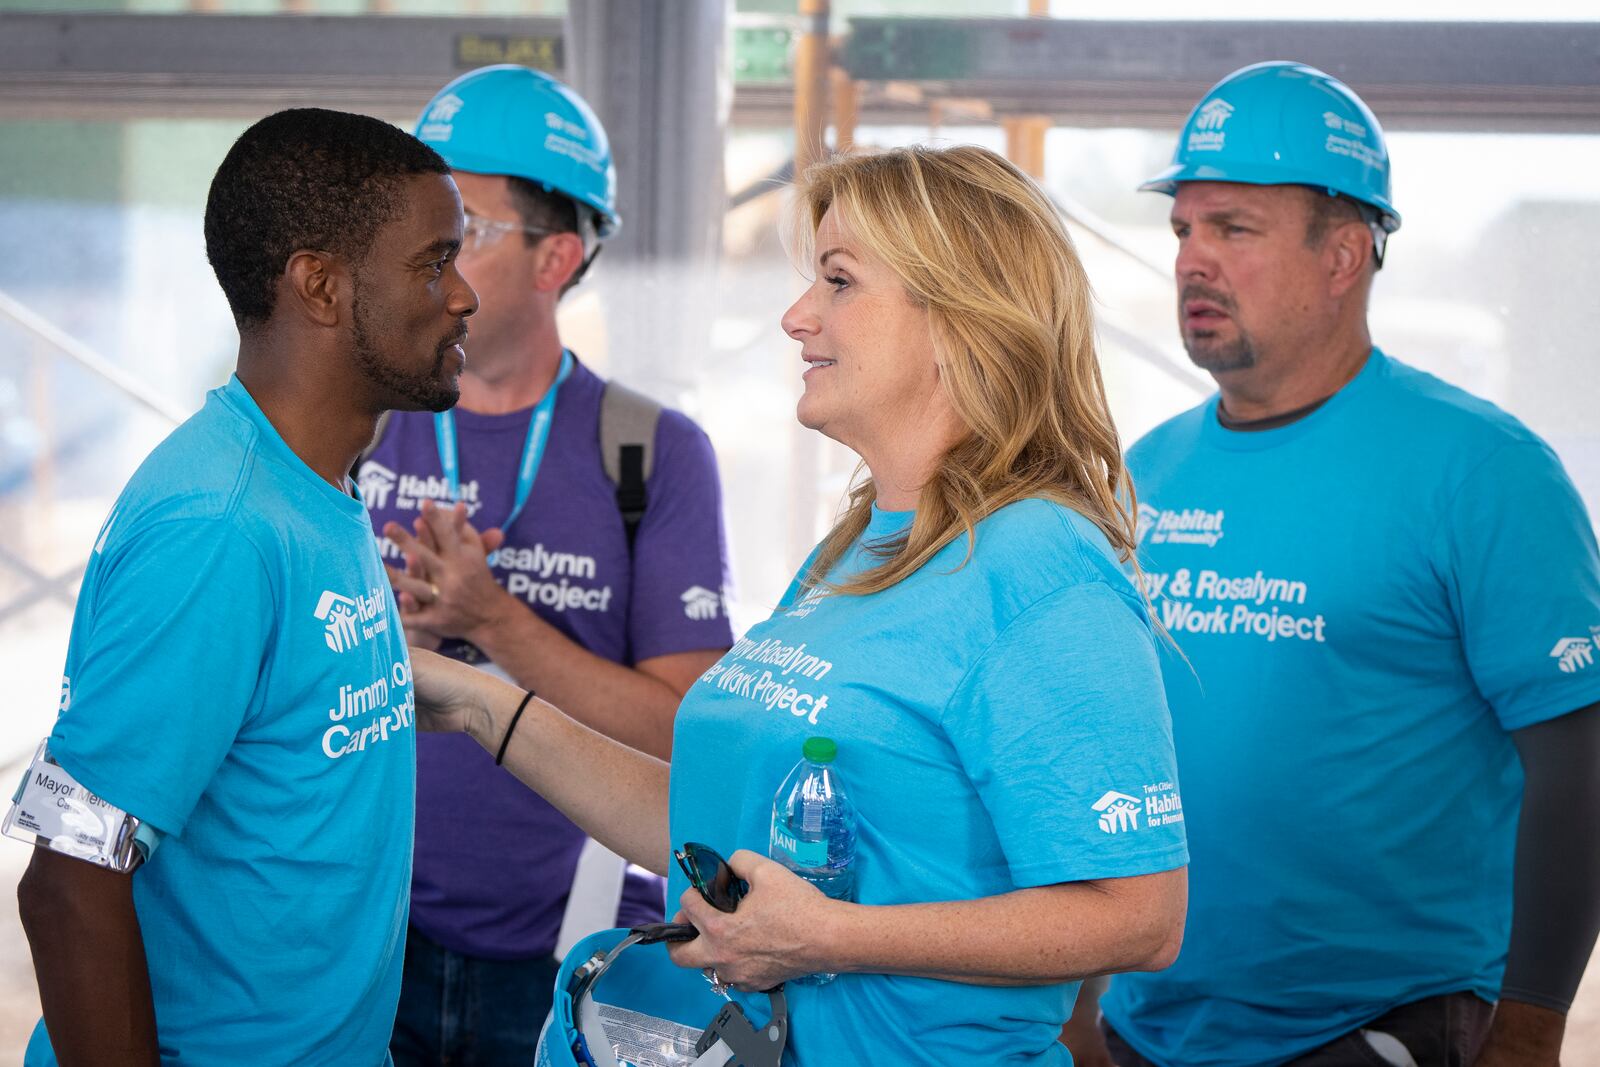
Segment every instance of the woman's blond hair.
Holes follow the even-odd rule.
[[[964,532],[971,552],[977,522],[1011,503],[1032,497],[1054,500],[1083,514],[1101,530],[1120,559],[1132,560],[1137,544],[1134,495],[1107,402],[1095,347],[1091,287],[1070,238],[1048,199],[1034,182],[999,155],[977,146],[914,147],[824,161],[808,169],[796,184],[800,246],[809,262],[817,228],[831,207],[862,250],[880,259],[899,277],[912,301],[927,310],[942,386],[969,433],[945,453],[920,493],[914,520],[905,533],[869,547],[883,562],[830,587],[841,593],[867,594],[888,588],[916,571]],[[867,527],[877,492],[870,477],[854,485],[839,519],[825,538],[804,583],[818,586]]]

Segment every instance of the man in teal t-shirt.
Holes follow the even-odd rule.
[[[1272,62],[1228,77],[1194,110],[1172,167],[1145,186],[1173,195],[1181,330],[1191,360],[1214,376],[1221,394],[1159,427],[1131,449],[1147,589],[1187,661],[1171,657],[1165,670],[1192,852],[1188,932],[1178,962],[1164,974],[1116,975],[1102,1005],[1112,1059],[1122,1067],[1408,1064],[1556,1065],[1564,1015],[1594,943],[1598,916],[1596,752],[1600,752],[1600,563],[1589,518],[1551,449],[1506,413],[1374,349],[1366,329],[1367,298],[1386,238],[1400,223],[1388,197],[1387,156],[1378,122],[1349,88],[1306,66]]]
[[[385,572],[348,471],[386,408],[442,409],[455,401],[465,324],[477,300],[452,263],[461,240],[461,206],[445,162],[407,134],[374,119],[311,109],[282,112],[254,124],[232,147],[212,183],[205,222],[207,251],[241,331],[237,374],[150,455],[123,491],[95,544],[79,596],[51,753],[84,786],[147,824],[144,862],[129,876],[39,847],[19,891],[45,1012],[26,1064],[377,1067],[384,1063],[399,985],[411,860],[415,749],[410,661]]]

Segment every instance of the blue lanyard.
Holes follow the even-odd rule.
[[[570,351],[564,349],[558,374],[554,382],[533,412],[519,467],[513,507],[501,526],[501,530],[509,530],[524,508],[541,465],[559,389],[573,369],[574,359]],[[447,410],[434,415],[436,440],[442,472],[447,483],[452,501],[458,500],[460,495],[460,469],[456,427],[453,411]],[[495,561],[491,553],[490,566]]]

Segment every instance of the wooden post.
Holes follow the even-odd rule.
[[[1043,181],[1045,169],[1045,137],[1052,123],[1049,117],[1044,115],[1023,115],[1006,118],[1002,123],[1006,135],[1007,157],[1026,173],[1038,180]],[[1028,0],[1028,14],[1030,18],[1050,18],[1049,0]]]
[[[795,131],[795,167],[797,175],[825,155],[825,132],[827,120],[830,58],[829,31],[830,0],[798,0],[799,15],[809,23],[797,42],[795,67],[794,119]]]
[[[1005,132],[1008,158],[1026,173],[1038,180],[1043,180],[1045,165],[1045,136],[1052,124],[1048,116],[1010,116],[1001,121]]]
[[[859,87],[842,67],[833,66],[830,73],[834,134],[834,150],[841,153],[849,152],[853,148],[855,129],[858,120],[859,100]]]

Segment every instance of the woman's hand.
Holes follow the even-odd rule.
[[[673,961],[684,968],[714,968],[721,983],[746,991],[763,991],[799,976],[835,969],[825,957],[826,931],[833,915],[854,905],[829,899],[822,892],[778,863],[749,850],[739,850],[729,858],[729,867],[751,887],[734,913],[724,913],[710,906],[695,888],[687,888],[680,899],[681,909],[673,921],[693,923],[701,935],[692,941],[668,945]]]
[[[416,725],[419,730],[434,732],[469,732],[487,714],[483,702],[483,692],[488,683],[487,676],[470,666],[429,651],[412,647],[411,658],[416,706]]]

